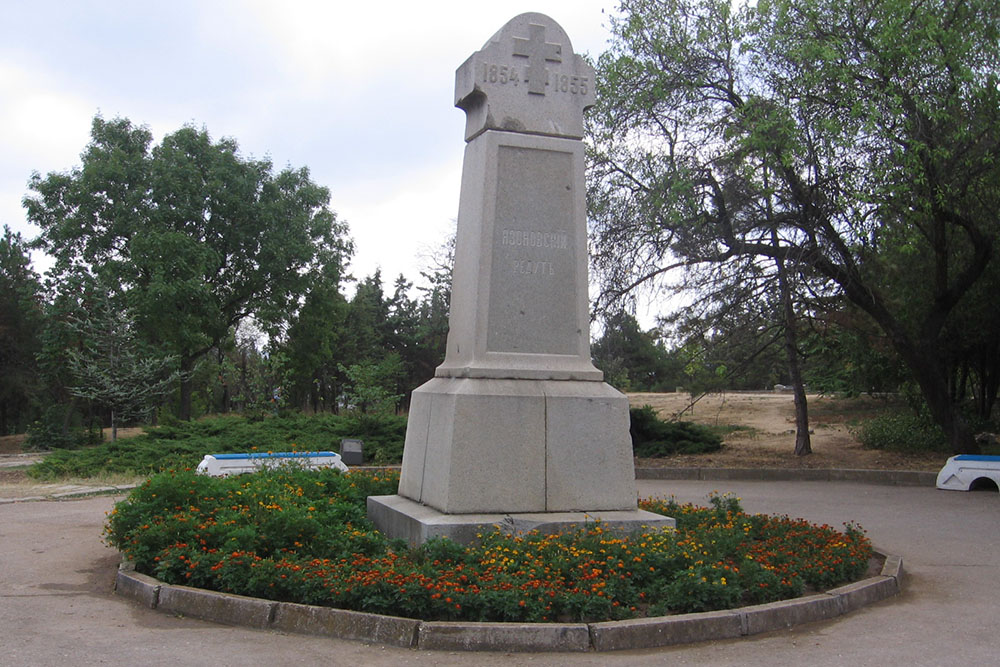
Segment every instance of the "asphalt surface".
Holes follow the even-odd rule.
[[[0,505],[0,665],[384,665],[801,665],[943,665],[996,664],[1000,646],[997,623],[1000,597],[1000,494],[951,492],[921,487],[898,487],[831,482],[755,482],[639,481],[640,496],[675,495],[679,500],[701,502],[713,490],[735,492],[747,511],[785,514],[839,527],[845,521],[859,522],[880,549],[902,556],[907,577],[903,595],[836,619],[768,635],[660,649],[596,654],[516,654],[429,652],[223,626],[144,609],[111,593],[118,555],[101,542],[105,513],[123,496]]]

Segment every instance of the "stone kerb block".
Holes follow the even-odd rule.
[[[418,636],[418,648],[427,650],[512,651],[582,652],[590,649],[589,627],[585,624],[509,623],[477,623],[425,622],[420,625]]]
[[[409,648],[416,644],[417,631],[421,623],[419,620],[366,613],[332,608],[290,603],[277,603],[271,628],[285,632],[335,637],[341,639],[359,640]]]
[[[455,104],[467,113],[465,137],[467,141],[490,129],[533,134],[578,138],[583,136],[583,111],[594,104],[594,71],[582,57],[574,53],[569,38],[561,27],[549,17],[538,13],[524,13],[511,20],[456,71]]]

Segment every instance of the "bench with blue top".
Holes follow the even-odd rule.
[[[1000,456],[982,455],[957,455],[949,458],[938,474],[936,487],[940,489],[967,491],[990,489],[995,490],[1000,490]]]
[[[214,454],[206,455],[196,468],[197,472],[211,476],[225,476],[256,472],[265,468],[271,468],[283,465],[294,465],[308,469],[316,469],[328,467],[347,472],[348,468],[341,459],[341,455],[331,451],[318,451],[316,452],[285,452]]]

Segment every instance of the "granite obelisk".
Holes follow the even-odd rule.
[[[673,520],[637,510],[627,399],[607,384],[590,360],[583,127],[583,111],[594,103],[594,70],[574,51],[567,35],[555,21],[539,13],[524,13],[511,20],[457,70],[455,104],[466,112],[465,148],[447,352],[433,379],[413,391],[398,495],[369,499],[369,514],[383,532],[415,542],[441,534],[465,540],[483,525],[502,522],[515,529],[554,529],[597,518],[611,526],[670,525]]]

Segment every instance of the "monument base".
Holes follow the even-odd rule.
[[[643,530],[655,530],[675,527],[676,521],[672,518],[641,510],[594,511],[590,512],[549,512],[502,514],[447,514],[399,495],[369,496],[367,502],[368,516],[382,533],[391,539],[402,539],[415,546],[435,537],[446,537],[459,543],[470,543],[476,540],[477,534],[499,527],[502,531],[516,534],[537,531],[546,534],[570,531],[599,521],[604,531],[625,534]]]
[[[627,398],[603,382],[583,381],[435,377],[412,393],[398,494],[448,514],[508,514],[607,511],[628,511],[636,509],[636,492]]]

